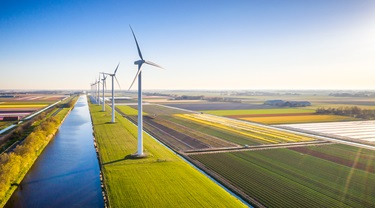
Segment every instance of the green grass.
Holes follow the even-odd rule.
[[[127,120],[117,114],[115,124],[108,123],[110,120],[110,111],[108,107],[106,112],[101,112],[101,106],[90,105],[90,109],[93,120],[96,141],[97,141],[100,153],[100,157],[103,164],[103,171],[111,207],[245,207],[242,203],[180,158],[153,139],[144,133],[144,148],[149,157],[144,159],[128,159],[128,156],[136,151],[136,146],[137,142],[136,138],[137,130],[135,126]]]
[[[261,109],[241,110],[217,110],[201,111],[204,113],[222,116],[241,115],[246,115],[265,114],[283,114],[302,113],[313,113],[316,111],[312,109],[294,108],[279,108],[275,109]]]
[[[0,121],[0,130],[1,130],[11,125],[11,124],[17,122],[15,121]]]
[[[121,106],[117,106],[115,107],[121,110],[121,111],[129,116],[136,116],[139,114],[137,113],[138,111],[130,106],[126,105],[119,105]],[[147,115],[147,113],[143,112],[143,115]]]
[[[192,158],[201,162],[208,168],[216,172],[228,180],[233,184],[241,188],[245,193],[259,201],[268,207],[373,207],[375,203],[375,189],[373,185],[375,182],[375,173],[336,163],[331,160],[327,160],[309,155],[300,153],[289,149],[278,149],[276,150],[252,151],[242,152],[199,155],[191,156]],[[311,147],[313,148],[326,150],[330,155],[342,157],[345,149],[349,149],[357,154],[363,154],[362,158],[368,158],[366,162],[360,161],[374,168],[375,162],[374,158],[375,156],[375,151],[360,150],[359,148],[342,145],[327,146]],[[353,163],[356,157],[351,157]]]

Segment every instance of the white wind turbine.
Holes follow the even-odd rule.
[[[94,89],[96,88],[95,84],[96,86],[96,82],[95,82],[91,84],[91,92],[90,90],[91,97],[91,101],[93,101],[94,97],[96,100],[94,93]]]
[[[106,81],[107,76],[105,74],[101,73],[103,75],[102,82],[102,111],[105,111],[105,98],[104,94],[105,96]]]
[[[142,68],[141,68],[144,63],[147,64],[157,67],[162,68],[162,67],[152,62],[144,60],[139,46],[135,35],[131,27],[130,25],[130,27],[137,47],[139,58],[141,59],[134,62],[135,65],[138,65],[138,70],[136,75],[129,89],[130,90],[134,83],[137,78],[138,78],[138,147],[136,155],[137,157],[141,157],[144,156],[143,151],[143,136],[142,134],[143,130],[143,126],[142,111],[143,113],[142,104],[142,83],[141,76]]]
[[[99,73],[99,78],[97,82],[98,86],[97,87],[97,102],[98,100],[97,104],[100,105],[100,75]]]
[[[119,63],[116,68],[113,74],[101,72],[104,76],[104,74],[107,75],[111,76],[112,80],[112,118],[111,122],[114,123],[115,121],[115,110],[114,95],[114,79],[116,79],[116,81],[119,87],[121,88],[119,83],[116,77],[116,73],[118,69],[120,63]]]

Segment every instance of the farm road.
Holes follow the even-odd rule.
[[[327,141],[323,141],[318,141],[305,142],[291,143],[278,144],[266,145],[262,145],[245,147],[241,147],[221,148],[213,148],[207,149],[193,150],[189,150],[184,152],[185,155],[195,155],[202,154],[223,153],[229,152],[248,151],[262,150],[273,149],[284,148],[299,147],[310,146],[325,145],[332,144],[332,142]]]

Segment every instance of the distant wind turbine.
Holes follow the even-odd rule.
[[[97,97],[98,103],[96,104],[100,105],[100,75],[99,73],[99,78],[97,82],[98,86],[97,87]]]
[[[92,102],[95,96],[94,95],[94,88],[97,88],[95,87],[96,83],[95,82],[89,85],[91,85],[90,95],[91,93],[91,100]]]
[[[138,65],[138,70],[136,75],[132,83],[129,88],[129,90],[130,90],[134,83],[137,78],[138,78],[138,145],[137,156],[140,157],[144,156],[143,151],[143,126],[142,111],[143,113],[142,104],[142,83],[141,76],[142,68],[141,68],[144,63],[147,64],[163,69],[162,67],[152,62],[144,60],[138,43],[135,35],[130,25],[130,27],[137,47],[139,58],[141,59],[134,62],[135,65]]]
[[[105,111],[105,98],[104,94],[105,96],[106,81],[107,75],[106,75],[102,73],[103,76],[102,81],[102,111]]]
[[[118,69],[120,63],[119,63],[116,68],[113,74],[107,73],[102,72],[102,74],[108,75],[111,76],[112,80],[112,118],[111,122],[114,123],[115,121],[115,110],[114,95],[114,79],[116,79],[116,81],[119,87],[121,88],[119,83],[116,77],[116,73]]]

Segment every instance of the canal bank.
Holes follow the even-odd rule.
[[[104,207],[99,175],[100,175],[98,162],[93,144],[92,128],[87,101],[85,96],[81,96],[77,102],[74,108],[65,120],[55,137],[45,149],[18,187],[8,202],[5,207]]]

